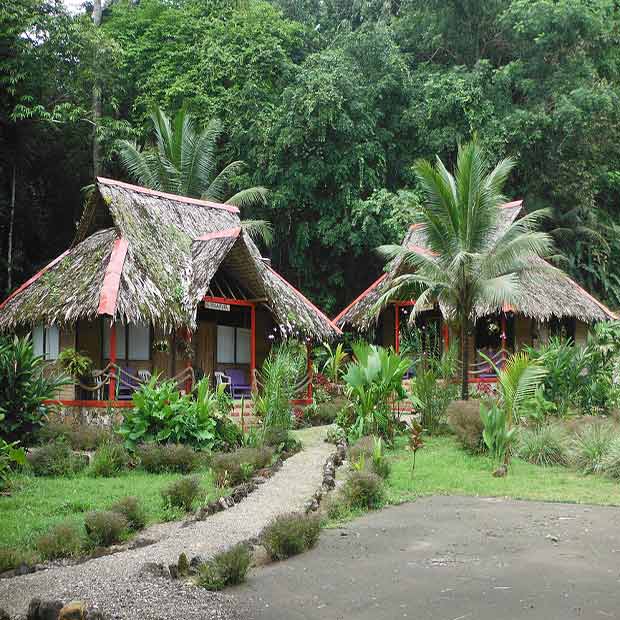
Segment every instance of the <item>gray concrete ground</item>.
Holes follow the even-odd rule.
[[[342,529],[324,531],[317,549],[287,561],[260,568],[250,575],[247,585],[229,591],[240,605],[252,609],[247,620],[377,620],[402,618],[444,620],[548,620],[620,618],[620,509],[599,507],[463,497],[434,497],[368,514]]]

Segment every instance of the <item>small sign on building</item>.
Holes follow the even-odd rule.
[[[205,308],[213,310],[221,311],[225,311],[226,312],[230,311],[230,304],[226,304],[217,302],[205,301]]]

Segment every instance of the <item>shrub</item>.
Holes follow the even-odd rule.
[[[110,511],[121,515],[126,518],[128,530],[136,531],[145,527],[146,523],[146,512],[144,508],[137,497],[133,496],[127,496],[122,498],[111,506]]]
[[[370,509],[379,507],[383,499],[383,487],[381,478],[375,474],[367,471],[353,471],[348,476],[342,488],[343,495],[348,505],[352,508]]]
[[[55,525],[49,532],[38,539],[36,546],[38,551],[44,559],[50,560],[62,558],[73,557],[80,555],[83,545],[83,537],[77,525],[71,522],[66,522]]]
[[[9,442],[19,440],[24,445],[29,445],[42,423],[46,410],[43,402],[54,397],[57,390],[67,383],[66,379],[45,375],[43,371],[45,363],[42,357],[34,355],[32,342],[29,336],[23,338],[1,336],[0,341],[0,410],[4,415],[0,423],[0,435]]]
[[[185,477],[173,482],[160,492],[166,506],[181,508],[187,512],[190,512],[195,501],[203,492],[199,477]]]
[[[260,537],[271,558],[275,560],[282,560],[310,549],[316,544],[320,531],[320,523],[317,516],[295,513],[279,516],[263,530]]]
[[[134,408],[127,411],[118,432],[124,439],[127,446],[132,449],[139,443],[159,442],[164,443],[172,442],[210,449],[219,441],[217,433],[217,418],[220,413],[221,400],[218,395],[218,391],[210,388],[208,377],[197,382],[191,394],[181,395],[175,380],[160,381],[158,376],[154,375],[148,383],[142,385],[133,395]]]
[[[339,426],[333,426],[328,429],[325,441],[333,444],[337,444],[346,439],[346,434],[344,430]]]
[[[217,554],[214,558],[200,566],[199,573],[199,585],[209,590],[220,590],[229,585],[237,585],[244,582],[251,562],[251,552],[245,544],[240,543],[227,550]]]
[[[373,453],[375,437],[373,436],[366,436],[361,438],[348,448],[348,455],[349,461],[352,463],[358,462],[362,457],[365,459],[370,459]]]
[[[609,445],[608,449],[602,459],[601,466],[603,472],[611,478],[620,479],[620,435],[614,438]]]
[[[603,460],[609,450],[613,437],[612,428],[608,425],[593,424],[585,428],[574,437],[570,447],[571,455],[571,460],[575,467],[585,474],[598,473],[602,471],[603,465]]]
[[[130,460],[129,454],[122,444],[115,442],[106,442],[97,449],[92,459],[89,472],[91,476],[100,477],[111,477],[119,473],[126,468]]]
[[[19,441],[9,443],[0,437],[0,491],[9,486],[9,481],[11,473],[16,465],[24,465],[26,462],[26,456],[23,448],[18,447]],[[3,416],[0,413],[0,418]]]
[[[231,453],[218,454],[213,458],[211,466],[218,486],[233,486],[241,483],[250,478],[254,470],[264,468],[270,464],[274,453],[270,447],[264,447],[251,448],[247,447],[239,449]]]
[[[484,427],[480,415],[480,400],[475,400],[463,401],[461,400],[452,402],[448,409],[448,423],[458,439],[466,450],[476,454],[483,453],[486,449],[483,438],[483,433]]]
[[[534,429],[521,431],[518,438],[517,455],[521,458],[534,464],[543,466],[558,465],[566,465],[568,461],[567,438],[563,429],[555,425],[547,425]]]
[[[346,403],[347,402],[340,399],[333,399],[335,400],[322,403],[317,405],[315,419],[322,424],[333,424],[339,412]]]
[[[200,463],[199,455],[189,446],[178,444],[168,444],[162,445],[150,443],[141,445],[137,448],[137,452],[142,468],[151,473],[171,472],[190,473],[199,467]]]
[[[86,533],[91,542],[99,546],[107,546],[119,542],[123,534],[127,529],[128,525],[128,521],[124,515],[111,511],[95,511],[86,514],[84,522]]]
[[[299,441],[295,439],[291,433],[286,429],[276,427],[272,427],[264,430],[263,439],[265,445],[276,449],[283,452],[294,453],[301,449],[301,445]]]
[[[57,441],[37,448],[27,455],[27,459],[34,475],[39,476],[56,476],[71,475],[85,468],[88,462],[88,458],[83,458],[73,453],[69,445],[64,441]]]
[[[84,426],[74,427],[65,423],[49,422],[41,428],[38,435],[42,445],[60,439],[64,439],[70,445],[73,450],[80,450],[87,451],[94,450],[103,443],[112,440],[113,435],[110,430],[93,426]]]
[[[0,574],[4,572],[24,565],[29,566],[35,565],[38,559],[36,553],[29,551],[25,551],[4,547],[0,547]]]

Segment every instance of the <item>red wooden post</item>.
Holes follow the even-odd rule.
[[[256,387],[255,382],[256,360],[256,308],[255,304],[251,304],[251,329],[250,352],[250,383],[253,390]]]
[[[396,302],[394,305],[395,311],[395,351],[398,355],[400,347],[400,323],[399,310],[399,306]]]
[[[192,364],[189,348],[191,345],[192,332],[187,328],[185,328],[184,333],[184,338],[187,345],[186,365],[185,363],[186,370],[191,370]],[[191,391],[193,386],[192,377],[191,373],[188,372],[185,381],[185,391],[188,395]]]
[[[307,368],[308,382],[307,399],[311,402],[313,399],[313,387],[312,383],[313,375],[313,369],[311,351],[311,343],[307,341],[306,345],[307,355]]]
[[[114,365],[116,364],[116,329],[115,324],[113,321],[110,326],[109,341],[109,345],[110,357],[109,361],[111,365],[108,398],[110,400],[116,400],[116,369]]]
[[[447,352],[449,349],[449,329],[448,324],[444,319],[443,323],[443,327],[442,328],[443,332],[444,352]]]

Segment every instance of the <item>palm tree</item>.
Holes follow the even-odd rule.
[[[504,305],[517,302],[520,289],[520,273],[539,265],[540,261],[532,262],[532,258],[548,256],[552,248],[551,236],[537,230],[539,223],[546,213],[542,211],[533,212],[508,225],[500,215],[500,207],[506,200],[501,191],[514,165],[513,159],[503,159],[492,170],[482,149],[475,140],[459,147],[454,177],[438,157],[434,165],[425,160],[416,162],[414,169],[425,199],[415,210],[415,222],[427,240],[426,247],[383,246],[378,250],[389,259],[400,257],[410,272],[393,278],[378,304],[385,305],[392,299],[416,297],[417,301],[411,314],[412,318],[427,305],[439,303],[460,329],[462,373],[462,399],[468,399],[468,377],[469,359],[467,342],[471,332],[477,309],[484,308],[488,311],[500,311]],[[557,271],[548,265],[549,272]]]
[[[219,119],[213,119],[203,128],[199,127],[197,120],[183,107],[171,120],[160,107],[154,107],[150,114],[156,138],[156,146],[140,150],[135,143],[124,140],[119,142],[121,163],[132,178],[145,187],[174,194],[234,205],[240,208],[265,204],[268,191],[265,187],[249,187],[229,196],[231,182],[245,167],[244,161],[232,161],[217,174],[217,143],[223,132],[223,125]],[[260,236],[267,245],[271,239],[271,225],[263,220],[247,220],[242,223],[245,231],[252,236]]]

